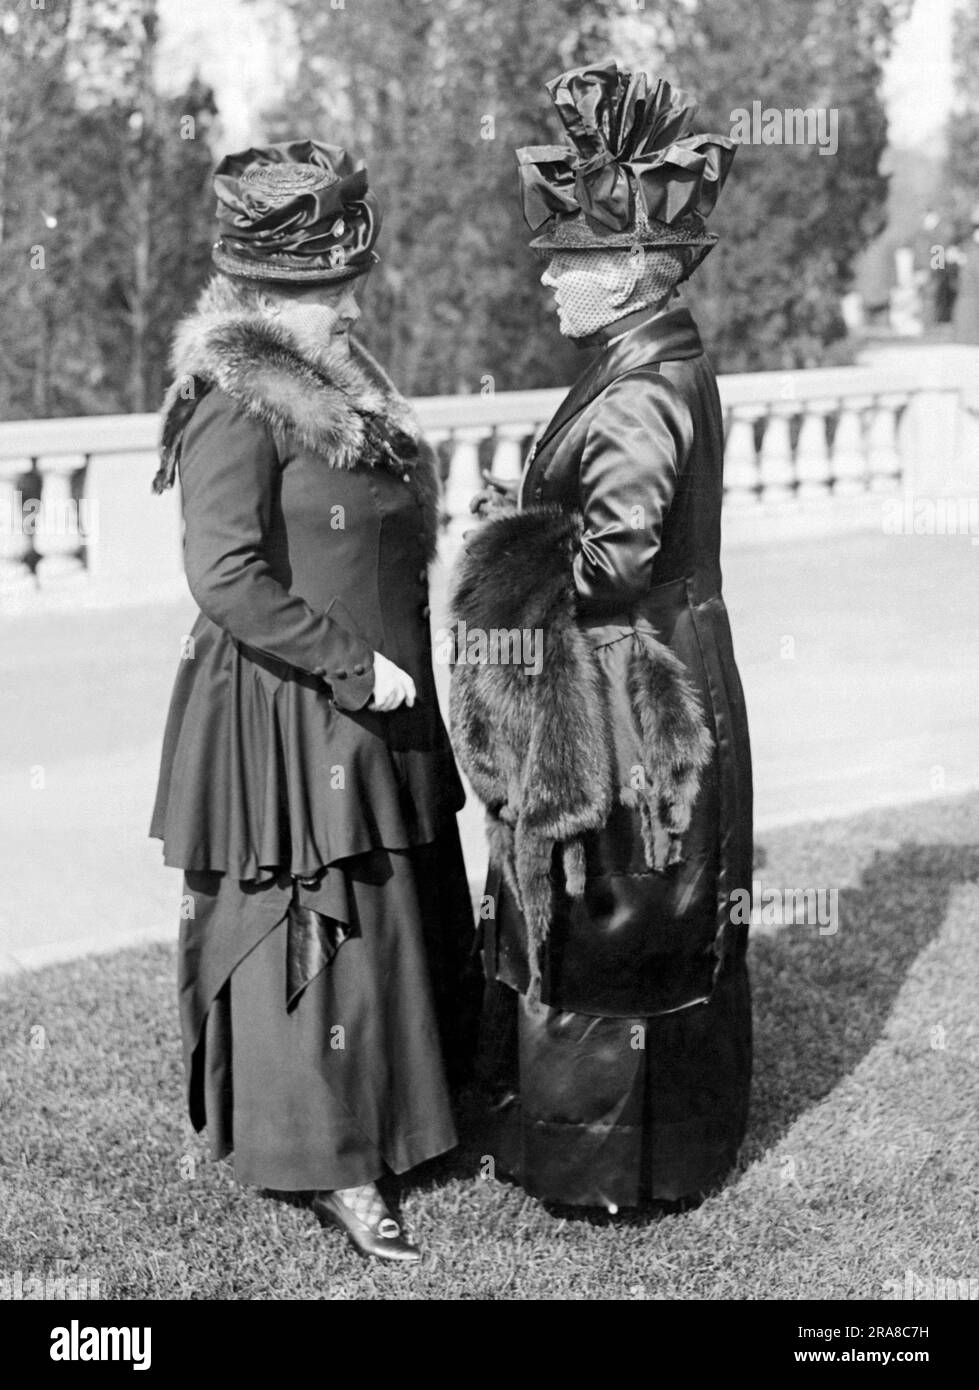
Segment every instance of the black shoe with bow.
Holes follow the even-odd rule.
[[[420,1249],[406,1239],[398,1222],[383,1203],[379,1201],[379,1214],[371,1220],[362,1220],[353,1209],[344,1202],[337,1191],[318,1192],[312,1199],[312,1209],[321,1223],[335,1225],[345,1233],[356,1250],[364,1256],[403,1262],[417,1262],[421,1257]]]

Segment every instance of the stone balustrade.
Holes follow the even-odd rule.
[[[882,503],[909,493],[927,497],[975,497],[979,489],[979,348],[917,348],[911,371],[906,356],[895,352],[870,366],[730,375],[718,381],[725,420],[725,539],[728,545],[863,527],[881,529]],[[38,595],[94,602],[138,602],[181,590],[179,499],[151,494],[158,426],[156,416],[139,415],[0,423],[0,600],[8,611],[35,602]],[[445,486],[444,507],[450,532],[456,537],[470,524],[469,500],[482,485],[484,472],[515,480],[535,435],[554,412],[564,393],[560,389],[418,399],[415,403],[424,432],[438,452]]]

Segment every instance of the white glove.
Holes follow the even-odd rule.
[[[376,651],[374,657],[374,684],[372,698],[367,708],[381,712],[391,712],[404,703],[413,708],[416,697],[415,685],[411,677],[394,663]]]

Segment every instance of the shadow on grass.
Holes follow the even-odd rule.
[[[839,890],[839,930],[823,936],[815,926],[784,926],[773,936],[755,936],[750,952],[754,1021],[754,1063],[753,1096],[743,1160],[749,1163],[774,1144],[801,1114],[826,1097],[859,1063],[877,1041],[914,960],[940,931],[954,886],[979,878],[979,848],[952,844],[921,845],[907,843],[896,851],[877,854],[863,872],[859,885]]]
[[[945,918],[951,893],[956,885],[979,879],[979,848],[950,844],[906,844],[896,851],[877,854],[863,872],[859,885],[839,890],[837,933],[820,935],[818,926],[786,925],[770,936],[755,933],[749,954],[754,1016],[754,1064],[751,1113],[740,1165],[759,1159],[805,1111],[822,1100],[854,1069],[878,1041],[897,996],[915,959],[938,933]],[[479,1173],[479,1098],[470,1092],[462,1097],[460,1123],[463,1141],[458,1149],[404,1177],[403,1187],[426,1191],[456,1180],[471,1180]],[[601,1210],[547,1206],[556,1216],[597,1225],[642,1223],[691,1208],[697,1201],[659,1205],[613,1218]]]

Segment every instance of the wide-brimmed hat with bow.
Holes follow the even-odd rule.
[[[704,226],[726,178],[737,144],[724,135],[691,133],[697,106],[688,94],[659,79],[651,81],[644,72],[620,71],[614,59],[603,64],[570,69],[545,85],[570,140],[570,145],[533,146],[517,149],[524,217],[531,230],[541,233],[529,244],[541,251],[627,249],[633,246],[688,247],[687,275],[718,241]]]
[[[342,148],[310,139],[250,149],[225,157],[214,174],[220,236],[213,249],[213,262],[226,274],[243,278],[314,283],[349,279],[366,273],[379,259],[373,250],[382,219],[375,196],[369,190],[365,166]]]

